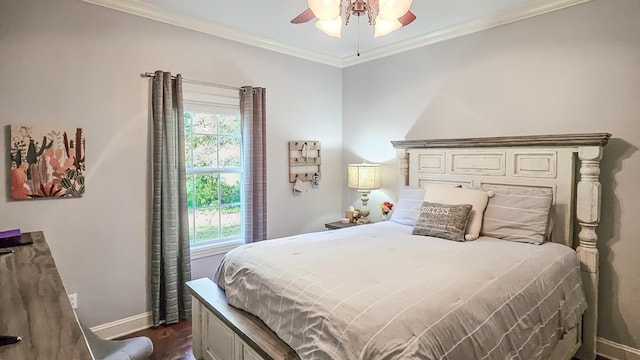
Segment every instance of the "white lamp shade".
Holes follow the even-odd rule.
[[[403,25],[397,19],[393,21],[388,21],[381,19],[379,15],[376,19],[375,25],[374,38],[387,35],[387,34],[400,28]]]
[[[321,20],[333,20],[340,15],[340,4],[341,0],[308,0],[308,6],[312,11],[317,18]]]
[[[315,24],[317,28],[321,30],[327,34],[334,37],[341,38],[342,21],[342,17],[338,16],[335,20],[318,20]]]
[[[397,19],[402,16],[408,12],[411,6],[412,0],[379,0],[379,6],[378,17],[386,21],[391,22]]]
[[[348,164],[348,187],[354,189],[361,191],[366,191],[380,188],[380,164],[368,164],[364,163],[362,164]]]

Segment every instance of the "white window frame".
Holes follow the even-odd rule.
[[[193,111],[214,112],[216,108],[233,108],[240,112],[239,101],[239,91],[219,88],[202,84],[186,83],[183,83],[183,99],[185,112]],[[190,246],[191,259],[195,259],[223,254],[245,243],[244,224],[244,203],[245,205],[244,185],[241,180],[240,208],[241,206],[241,232],[240,237],[224,241],[199,245],[195,244]],[[241,168],[234,168],[229,171],[221,171],[217,173],[240,173],[241,177],[244,171],[244,163],[241,162]],[[187,172],[187,175],[198,173],[198,171]],[[242,143],[241,140],[241,161],[242,161]],[[205,172],[208,173],[216,173],[214,172]]]

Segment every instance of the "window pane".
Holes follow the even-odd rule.
[[[187,203],[187,207],[190,209],[194,207],[195,192],[194,185],[194,175],[187,175],[186,178],[186,183]]]
[[[218,152],[219,160],[219,167],[223,168],[228,167],[240,167],[241,163],[240,154],[241,156],[240,145],[240,139],[237,137],[220,136],[220,143]]]
[[[185,150],[185,168],[192,168],[193,166],[192,147],[191,138],[192,140],[191,135],[185,132],[184,142]]]
[[[219,133],[227,135],[241,135],[241,128],[240,123],[241,125],[240,116],[238,115],[232,115],[220,114],[218,118],[219,120]]]
[[[193,168],[213,168],[217,167],[217,159],[216,154],[217,150],[216,135],[193,135]]]
[[[193,133],[213,134],[217,133],[217,128],[215,119],[213,114],[196,112],[198,113],[194,113],[192,121],[193,125]]]
[[[239,236],[241,235],[241,215],[240,206],[233,206],[229,207],[223,207],[221,210],[222,237]]]
[[[196,206],[196,207],[215,206],[219,204],[218,197],[218,182],[219,174],[196,174],[195,177]]]
[[[207,241],[216,240],[219,238],[219,213],[217,209],[197,209],[195,212],[195,244]]]
[[[220,196],[221,204],[233,204],[240,203],[240,185],[241,175],[237,173],[224,173],[220,175],[221,189],[220,187],[221,194]]]
[[[242,139],[241,118],[236,94],[229,96],[229,101],[218,102],[201,95],[207,93],[194,88],[192,92],[184,91],[185,111],[184,115],[185,131],[185,156],[190,242],[192,246],[206,246],[232,238],[239,239],[242,234],[243,223],[241,198],[242,166],[241,149]]]

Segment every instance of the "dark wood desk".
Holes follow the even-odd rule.
[[[80,360],[92,360],[93,358],[69,300],[49,248],[42,232],[23,233],[32,238],[33,244],[14,247],[14,254],[0,255],[0,335],[18,335],[23,339],[16,344],[0,346],[0,359],[23,360],[57,359]]]

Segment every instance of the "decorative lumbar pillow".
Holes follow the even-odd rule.
[[[461,241],[465,241],[465,232],[472,208],[471,204],[453,205],[425,202],[422,203],[419,217],[411,233],[415,235],[431,236],[450,240]]]
[[[495,196],[489,200],[483,221],[482,234],[488,236],[507,240],[537,244],[542,244],[550,235],[550,214],[553,197],[553,192],[551,188],[535,187],[514,187],[493,189]]]
[[[420,214],[421,205],[424,200],[425,190],[422,188],[408,186],[403,188],[400,192],[397,203],[391,216],[390,221],[405,225],[414,226]]]
[[[453,205],[468,204],[472,205],[470,216],[465,235],[465,240],[476,240],[479,236],[482,225],[482,217],[488,201],[489,195],[487,191],[476,190],[463,188],[457,188],[438,186],[427,186],[424,200],[429,202]]]

